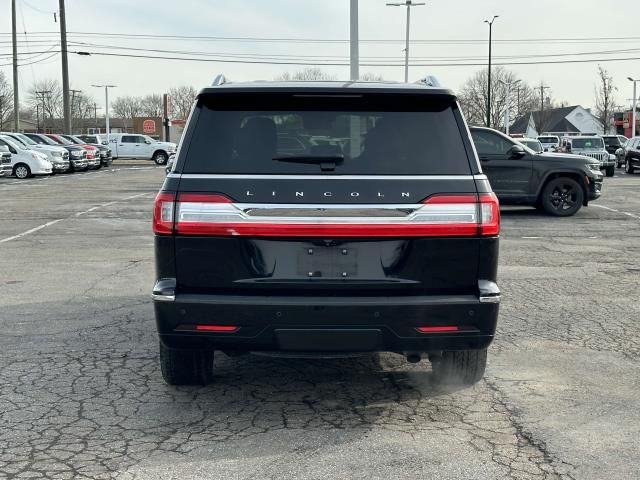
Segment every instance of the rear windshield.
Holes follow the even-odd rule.
[[[450,97],[391,98],[387,96],[376,98],[357,95],[341,97],[329,96],[262,95],[250,101],[245,97],[232,96],[204,98],[199,101],[196,120],[183,171],[189,173],[270,174],[403,174],[407,175],[470,174],[470,167],[453,102]]]
[[[620,141],[618,137],[603,137],[605,145],[608,146],[620,146]]]
[[[543,143],[559,143],[559,139],[556,137],[538,137],[538,140]]]

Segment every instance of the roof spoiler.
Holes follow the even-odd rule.
[[[436,76],[430,75],[428,75],[424,77],[415,82],[416,84],[425,85],[431,87],[438,88],[442,88],[442,86]]]
[[[223,74],[218,74],[214,79],[211,85],[212,86],[219,86],[229,83],[226,78]]]

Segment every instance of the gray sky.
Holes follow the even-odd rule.
[[[447,63],[451,57],[465,57],[468,63],[486,63],[488,26],[482,20],[500,14],[494,25],[494,63],[577,58],[640,58],[640,1],[616,2],[612,0],[551,1],[493,0],[427,0],[427,5],[412,9],[412,40],[472,40],[468,43],[412,43],[411,55],[414,63]],[[108,33],[333,39],[349,39],[349,0],[225,0],[67,0],[67,25],[70,32],[104,32]],[[204,63],[95,56],[89,57],[70,55],[71,87],[93,93],[98,102],[102,102],[102,93],[91,88],[92,83],[113,83],[119,85],[113,95],[137,95],[162,92],[173,86],[188,84],[198,87],[208,84],[219,71],[235,80],[270,79],[283,72],[304,68],[293,65],[272,65],[229,63]],[[210,52],[228,55],[304,55],[312,63],[318,58],[332,57],[337,63],[348,62],[349,43],[323,43],[153,40],[89,37],[70,33],[71,41],[147,49]],[[386,63],[403,63],[405,8],[385,6],[385,0],[360,0],[360,38],[364,40],[397,40],[393,43],[362,43],[360,53],[364,61],[385,57]],[[543,81],[550,86],[553,98],[589,107],[593,105],[597,62],[578,64],[528,65],[507,66],[528,82],[535,85]],[[59,0],[18,0],[18,30],[30,32],[55,31],[60,27],[52,19]],[[410,80],[433,73],[447,86],[457,90],[480,66],[431,66],[410,68]],[[626,76],[640,77],[640,60],[600,63],[611,73],[618,88],[617,102],[626,104],[631,95],[631,85]],[[20,69],[21,89],[27,89],[36,78],[61,78],[59,56]],[[1,64],[10,63],[10,42],[10,6],[6,0],[0,18]],[[57,37],[29,34],[19,53],[38,52],[52,48]],[[402,80],[403,66],[390,67],[361,67],[361,72],[375,72],[390,80]],[[637,37],[610,41],[600,40],[582,41],[506,42],[512,40],[585,38],[586,37]],[[530,58],[534,55],[620,51],[625,52],[564,57]],[[348,78],[349,66],[322,67],[342,80]],[[69,46],[71,50],[108,50],[90,46]],[[130,50],[122,53],[160,55],[168,54]],[[1,66],[7,77],[11,79],[11,66]],[[33,60],[47,58],[42,54]]]

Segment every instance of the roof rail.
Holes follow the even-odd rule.
[[[218,74],[214,79],[211,85],[212,86],[220,86],[229,82],[227,80],[226,77],[222,74]]]
[[[421,84],[432,87],[436,87],[437,88],[442,86],[436,77],[432,75],[428,75],[423,78],[422,78],[415,82],[417,84]]]

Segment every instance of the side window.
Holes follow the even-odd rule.
[[[123,135],[121,139],[121,143],[136,143],[135,141],[136,137],[134,136],[127,135]]]
[[[511,143],[505,139],[495,134],[484,131],[472,131],[472,136],[477,150],[479,154],[499,155],[506,154],[508,150],[512,147]]]
[[[141,136],[137,135],[139,136],[134,136],[135,140],[134,144],[135,143],[144,144],[145,142],[145,137]]]

